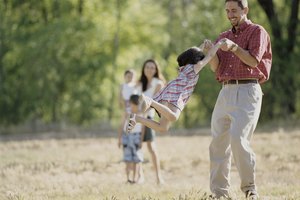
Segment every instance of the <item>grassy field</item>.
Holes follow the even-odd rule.
[[[156,140],[160,154],[163,173],[166,184],[157,186],[151,162],[149,160],[150,156],[146,149],[143,149],[146,160],[144,164],[145,176],[145,183],[132,185],[125,184],[125,179],[124,163],[121,162],[122,152],[117,146],[117,139],[113,137],[104,137],[83,135],[71,136],[51,133],[29,136],[1,136],[0,151],[0,199],[29,199],[57,199],[70,199],[75,200],[84,199],[133,199],[172,199],[176,200],[191,199],[206,199],[209,194],[209,163],[208,148],[211,137],[200,130],[189,136],[179,134],[163,136],[158,136]],[[252,146],[257,156],[257,183],[261,199],[279,200],[286,199],[300,199],[300,130],[291,131],[277,131],[270,133],[256,133],[252,140]],[[235,166],[233,166],[231,176],[231,191],[234,199],[244,199],[243,195],[239,189],[239,178]]]

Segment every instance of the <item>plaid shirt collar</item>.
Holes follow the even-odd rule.
[[[231,30],[233,34],[238,33],[239,33],[245,30],[248,26],[252,24],[251,20],[248,19],[246,20],[241,24],[239,26],[237,29],[234,27],[233,26]]]

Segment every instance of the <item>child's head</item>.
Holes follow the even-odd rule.
[[[204,53],[197,47],[191,47],[182,53],[178,56],[177,61],[179,66],[184,66],[188,64],[195,64],[201,60],[205,57]]]
[[[139,109],[139,95],[133,94],[135,95],[131,95],[129,100],[131,111],[134,113],[138,113]]]
[[[131,83],[129,82],[133,81],[134,75],[134,71],[131,69],[127,70],[124,72],[124,78],[126,83]]]

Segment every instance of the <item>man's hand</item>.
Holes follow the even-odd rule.
[[[237,44],[232,41],[226,38],[225,38],[223,39],[222,40],[223,43],[220,48],[224,51],[232,51],[232,50],[236,45]]]

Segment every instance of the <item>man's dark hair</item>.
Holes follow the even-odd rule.
[[[135,95],[131,95],[129,101],[131,103],[135,105],[138,105],[139,103],[139,95],[133,94]]]
[[[206,56],[200,50],[199,48],[195,47],[191,47],[179,55],[177,59],[178,64],[180,67],[189,64],[195,64],[204,58]]]
[[[225,3],[230,2],[230,1],[237,2],[239,7],[242,9],[245,9],[243,8],[248,7],[248,3],[247,0],[225,0]]]

